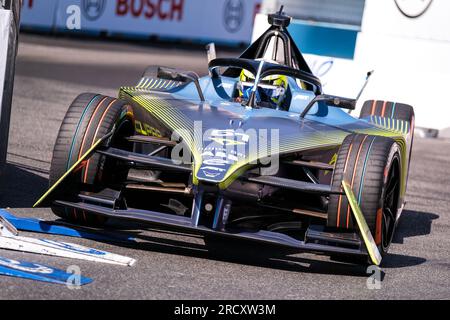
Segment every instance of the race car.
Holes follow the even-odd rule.
[[[206,245],[212,250],[225,247],[238,240],[260,247],[271,246],[328,255],[357,263],[379,264],[389,248],[404,205],[414,130],[414,112],[411,106],[395,102],[371,100],[364,103],[358,119],[348,113],[355,108],[356,100],[323,94],[321,82],[311,71],[288,31],[291,18],[281,11],[269,16],[270,28],[237,58],[211,58],[208,65],[209,74],[201,77],[192,72],[159,66],[148,67],[135,87],[121,87],[117,98],[94,93],[83,93],[76,98],[67,111],[55,144],[50,172],[50,188],[34,206],[50,206],[56,215],[71,222],[100,227],[110,218],[132,220],[204,236]]]

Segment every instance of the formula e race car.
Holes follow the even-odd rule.
[[[49,205],[57,216],[83,225],[102,226],[109,217],[143,222],[192,234],[202,234],[208,247],[226,246],[230,239],[246,241],[259,246],[269,245],[345,258],[350,261],[377,264],[388,250],[404,203],[414,131],[414,112],[412,106],[388,101],[365,101],[359,119],[351,116],[348,110],[355,110],[356,100],[323,94],[320,80],[313,75],[300,51],[294,43],[287,29],[291,19],[281,11],[269,16],[270,28],[238,58],[212,58],[209,62],[209,75],[200,78],[193,72],[158,66],[148,68],[135,87],[121,87],[117,98],[91,93],[82,93],[70,106],[63,121],[54,149],[50,173],[50,188],[35,206]]]

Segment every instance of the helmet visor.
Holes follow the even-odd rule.
[[[257,88],[256,95],[258,101],[270,101],[274,99],[277,99],[285,93],[285,89],[281,86],[272,85],[266,84],[262,84],[260,83]],[[244,99],[249,99],[253,89],[255,83],[249,82],[241,82],[241,90],[243,94]]]

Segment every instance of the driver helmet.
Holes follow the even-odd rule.
[[[268,103],[272,107],[279,107],[281,104],[288,88],[288,80],[287,76],[279,75],[271,75],[262,79],[259,83],[258,88],[256,94],[256,98],[259,103]],[[239,90],[239,95],[242,99],[249,100],[254,84],[255,79],[252,73],[244,69],[240,73],[240,80],[238,88]],[[267,62],[277,63],[273,61],[269,61]]]

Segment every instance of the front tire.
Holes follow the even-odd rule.
[[[387,253],[393,237],[396,223],[398,209],[400,205],[401,165],[401,155],[399,147],[393,139],[384,137],[359,134],[352,134],[346,137],[340,148],[332,180],[332,187],[337,190],[342,190],[341,185],[343,178],[351,185],[372,235],[382,255]],[[327,227],[335,228],[339,231],[352,231],[358,229],[357,224],[353,217],[349,203],[344,195],[332,195],[329,202]]]
[[[119,136],[125,130],[131,130],[132,126],[128,119],[121,116],[126,105],[124,101],[102,95],[90,93],[85,93],[78,96],[70,106],[62,122],[54,148],[50,171],[49,182],[51,186],[97,141],[116,127],[120,125],[122,132],[118,129],[112,139],[123,146],[126,142],[120,140]],[[115,174],[112,170],[107,171],[111,166],[106,163],[105,157],[94,153],[84,164],[80,169],[67,178],[64,189],[64,194],[60,193],[57,197],[63,197],[69,194],[77,194],[82,185],[94,185],[104,183],[114,178]],[[108,219],[82,210],[70,209],[55,206],[51,209],[56,215],[64,219],[81,224],[95,226],[104,224]]]

